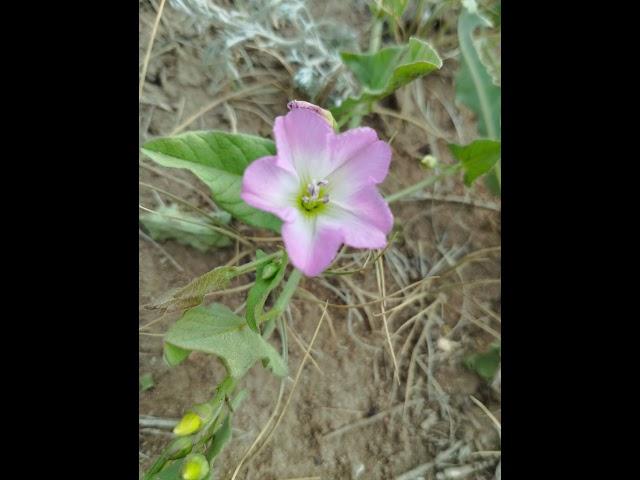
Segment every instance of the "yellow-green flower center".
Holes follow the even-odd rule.
[[[303,183],[300,193],[297,199],[297,203],[302,213],[308,216],[314,216],[325,210],[330,200],[327,187],[329,181],[325,180],[316,180],[314,179],[307,183]]]

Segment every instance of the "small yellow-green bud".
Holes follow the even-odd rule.
[[[436,158],[432,155],[425,155],[420,162],[422,166],[426,169],[431,169],[435,168],[438,162]]]
[[[183,417],[180,422],[176,426],[173,431],[176,435],[181,436],[191,435],[199,430],[202,426],[203,422],[199,415],[193,412],[187,412]]]
[[[192,442],[190,438],[186,437],[182,437],[173,441],[170,445],[168,449],[168,454],[170,459],[173,460],[181,458],[189,454],[192,448]]]
[[[207,459],[201,454],[193,454],[185,459],[182,469],[182,480],[203,480],[209,472],[209,465]]]

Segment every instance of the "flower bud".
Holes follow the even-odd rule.
[[[185,437],[181,437],[173,441],[168,448],[167,452],[169,459],[174,460],[181,458],[189,454],[192,448],[192,442],[190,438]]]
[[[423,168],[427,169],[431,169],[435,168],[438,162],[436,158],[432,155],[425,155],[420,162]]]
[[[193,454],[185,459],[182,469],[182,480],[203,480],[209,472],[209,464],[206,458],[201,454]]]
[[[337,129],[337,124],[333,116],[330,111],[321,108],[311,103],[305,101],[293,100],[288,103],[287,106],[289,110],[298,109],[298,108],[311,110],[319,115],[335,130]]]
[[[269,263],[271,264],[266,265],[263,271],[262,272],[262,277],[261,275],[262,280],[268,280],[274,277],[278,271],[280,266],[273,263]]]
[[[176,426],[173,431],[175,435],[182,436],[191,435],[199,430],[202,426],[203,422],[199,415],[193,412],[187,412]]]
[[[196,404],[191,408],[191,412],[196,413],[200,418],[203,423],[207,423],[209,421],[213,418],[214,410],[213,406],[208,403],[203,403],[201,404]]]

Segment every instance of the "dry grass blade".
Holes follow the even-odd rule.
[[[499,435],[501,436],[501,425],[499,421],[497,419],[486,406],[472,395],[470,395],[471,400],[486,414],[493,423]]]
[[[212,208],[217,209],[217,207],[213,201],[208,194],[202,191],[190,183],[161,170],[153,167],[149,165],[142,161],[139,161],[139,165],[144,168],[156,174],[166,178],[183,186],[195,192],[209,204]]]
[[[300,477],[284,479],[282,480],[321,480],[321,477],[317,476],[313,476],[315,477]]]
[[[327,320],[330,331],[332,336],[336,342],[337,344],[339,340],[336,332],[334,327],[332,318],[328,310],[327,311]],[[305,290],[301,292],[303,296],[307,296],[306,297],[316,301],[322,303],[316,296],[309,292]],[[300,290],[300,287],[297,289]]]
[[[409,406],[420,405],[424,403],[424,399],[417,399],[406,405],[404,404],[397,405],[387,410],[378,413],[372,416],[357,421],[339,428],[322,436],[325,440],[339,436],[354,429],[363,427],[374,423],[389,415],[397,413]]]
[[[437,455],[434,461],[423,464],[399,476],[395,477],[395,480],[414,480],[421,477],[437,466],[439,464],[450,459],[457,450],[461,447],[463,443],[462,441],[458,441],[445,451],[443,451]]]
[[[145,233],[139,228],[139,236],[150,242],[153,245],[164,255],[177,270],[181,272],[181,273],[185,271],[183,267],[159,244],[155,240]]]
[[[451,140],[450,135],[444,132],[437,127],[428,125],[412,118],[398,113],[392,110],[386,108],[375,104],[372,111],[380,115],[386,115],[404,121],[413,125],[423,130],[427,133],[446,140]]]
[[[487,314],[494,318],[498,323],[501,323],[501,316],[494,312],[494,311],[483,305],[474,298],[472,296],[472,301],[481,309]]]
[[[221,96],[207,105],[188,118],[172,131],[169,135],[174,135],[180,132],[200,117],[217,106],[237,97],[244,97],[248,94],[256,91],[264,87],[270,83],[268,82],[263,82],[257,84],[251,85],[242,89]]]
[[[428,319],[424,324],[423,329],[413,349],[407,375],[406,385],[405,390],[404,407],[403,413],[406,413],[406,408],[409,404],[409,399],[413,382],[414,375],[417,356],[419,352],[420,346],[424,343],[428,330],[431,325]]]
[[[415,322],[419,318],[423,315],[427,314],[431,309],[435,307],[442,302],[444,297],[441,294],[436,300],[423,309],[406,321],[392,334],[392,338],[396,337],[405,329]]]
[[[152,49],[157,31],[163,11],[166,0],[161,0],[157,15],[153,26],[148,46],[143,64],[139,86],[139,100],[142,98],[142,94],[149,62]]]
[[[289,327],[288,331],[292,336],[296,342],[303,352],[304,352],[308,349],[307,348],[304,344],[303,340],[299,337],[291,327]],[[309,358],[310,360],[319,373],[324,376],[324,373],[313,357],[310,353]],[[309,351],[311,352],[311,350],[309,347]]]
[[[501,340],[501,334],[494,329],[484,323],[480,320],[472,316],[467,314],[467,319],[472,323],[488,333],[494,337],[498,340]]]
[[[411,197],[405,198],[398,200],[401,202],[426,201],[431,201],[455,204],[483,209],[496,212],[501,212],[501,208],[500,205],[494,202],[485,202],[477,200],[469,199],[465,197],[456,195],[440,195],[428,192],[422,192],[418,197],[418,195]]]
[[[167,218],[207,228],[238,241],[246,246],[251,247],[255,246],[253,244],[241,236],[234,233],[224,228],[219,227],[211,224],[196,222],[178,217],[170,215],[150,209],[141,205],[138,206],[141,210]]]
[[[399,385],[400,382],[397,363],[395,354],[388,327],[386,312],[386,305],[384,299],[386,296],[386,288],[384,275],[383,256],[379,256],[375,263],[376,267],[376,273],[381,305],[381,314],[384,326],[385,334],[392,359],[394,367],[394,377]]]

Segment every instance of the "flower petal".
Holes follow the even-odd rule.
[[[331,205],[327,212],[325,222],[342,232],[345,244],[357,248],[384,248],[387,243],[387,236],[393,225],[393,216],[388,205],[374,186],[367,186],[348,196],[344,202],[337,202],[332,200]]]
[[[328,178],[331,189],[332,198],[343,199],[352,192],[358,190],[365,185],[380,184],[388,174],[392,154],[390,146],[386,142],[379,140],[375,131],[371,128],[363,127],[350,130],[342,134],[330,137],[330,150],[333,162],[336,166]]]
[[[295,198],[299,188],[299,180],[288,171],[281,168],[277,165],[277,156],[267,156],[255,160],[247,167],[243,175],[241,197],[246,203],[256,208],[273,213],[286,222],[294,217]]]
[[[306,275],[311,277],[319,275],[328,267],[336,256],[343,241],[341,232],[323,223],[319,217],[308,218],[298,213],[295,220],[283,224],[282,235],[286,249],[292,264]]]
[[[334,135],[333,130],[319,114],[307,109],[294,109],[285,115],[275,118],[274,133],[278,156],[278,165],[282,168],[294,172],[304,181],[309,181],[313,179],[323,179],[331,170],[331,162],[328,144],[329,138]]]

